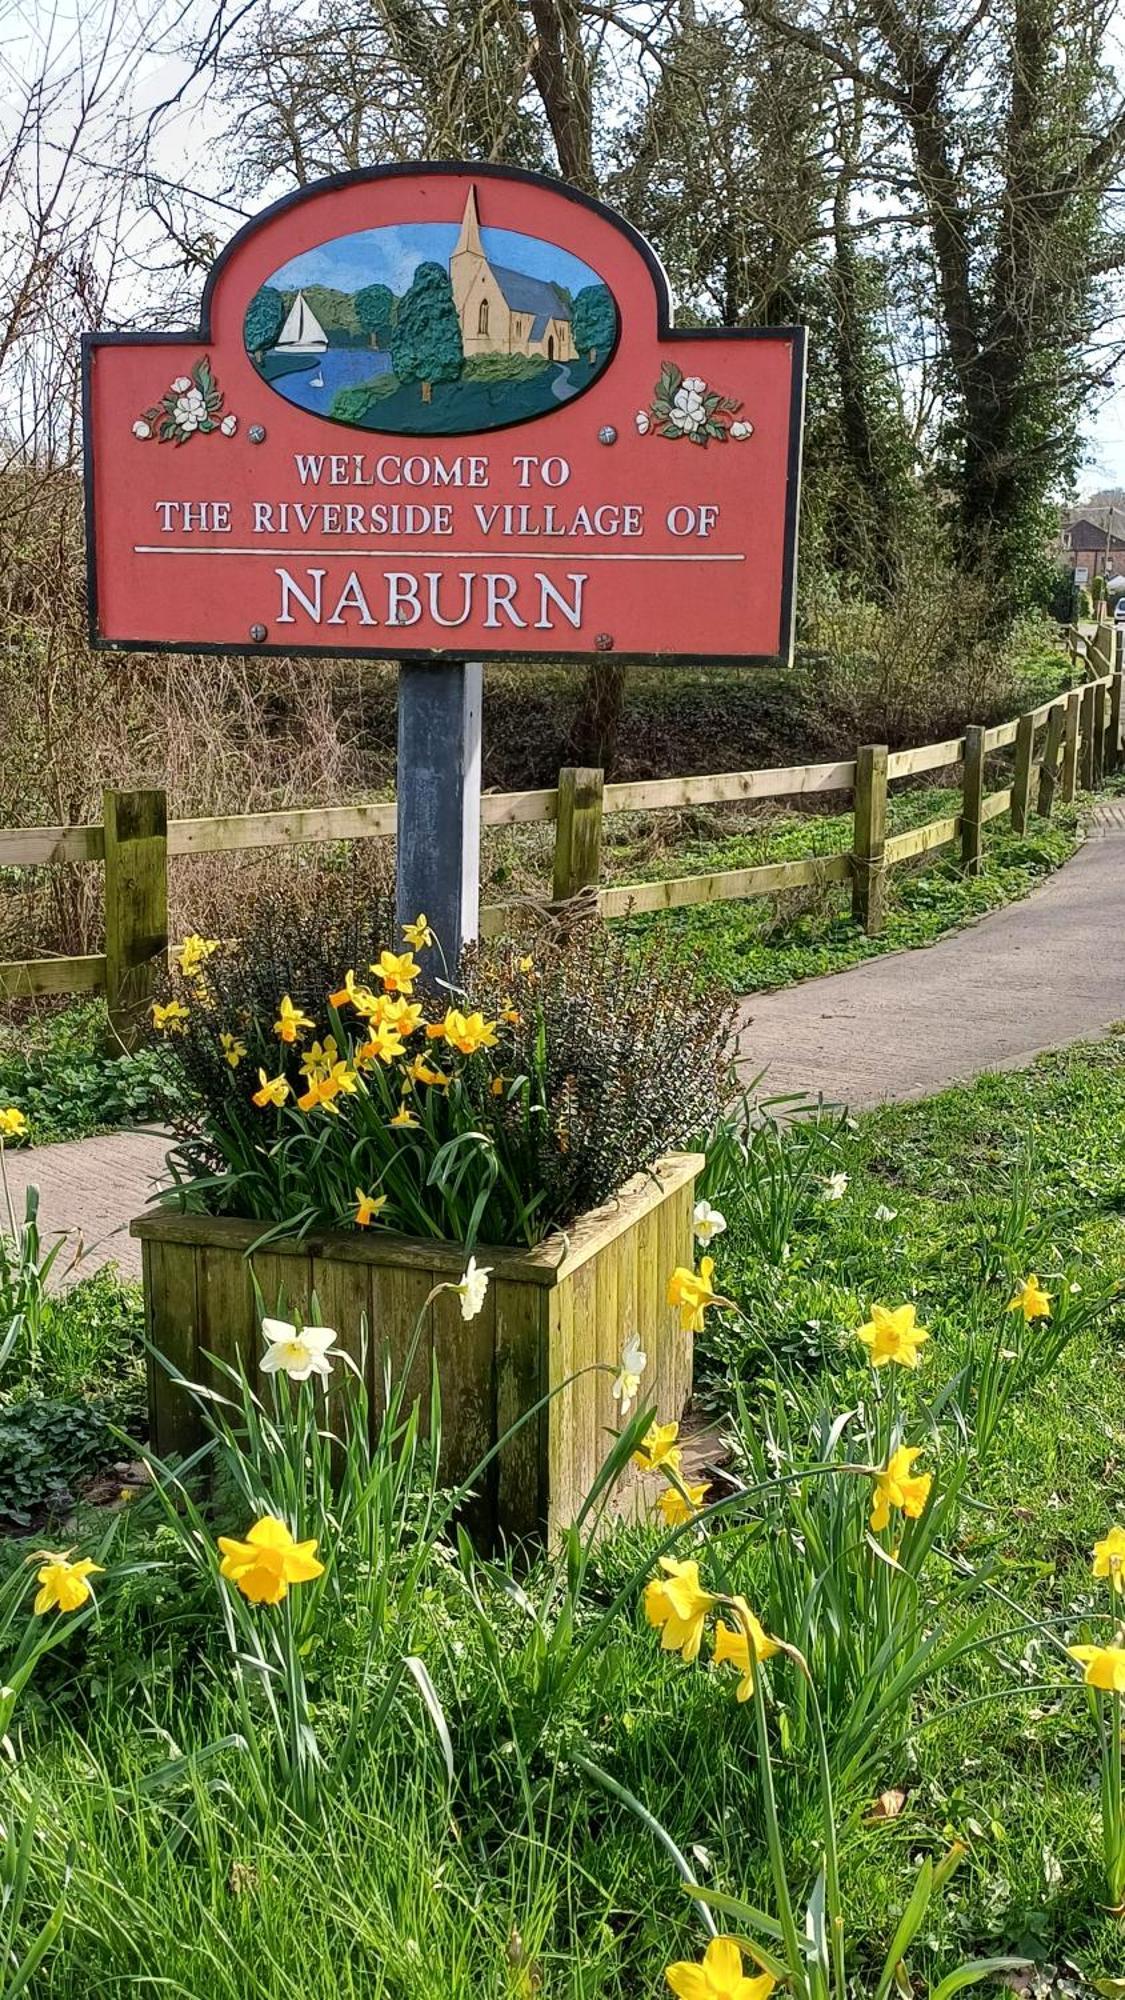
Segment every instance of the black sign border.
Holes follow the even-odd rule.
[[[419,662],[466,658],[587,665],[598,658],[628,664],[671,665],[772,665],[792,663],[796,609],[795,592],[806,366],[805,327],[676,328],[668,276],[650,242],[616,210],[566,183],[525,169],[456,160],[390,164],[324,177],[291,192],[246,221],[217,256],[203,288],[198,327],[172,331],[95,332],[82,334],[82,410],[88,628],[90,646],[96,650],[238,657],[364,658]],[[386,645],[324,648],[315,646],[106,638],[99,632],[92,438],[92,364],[98,347],[205,344],[211,340],[210,313],[212,293],[230,256],[266,221],[322,194],[365,183],[429,175],[445,175],[514,182],[544,189],[600,216],[624,235],[646,264],[654,286],[658,341],[787,341],[791,346],[791,384],[781,606],[777,651],[761,654],[596,651],[531,653],[515,648],[404,649]]]

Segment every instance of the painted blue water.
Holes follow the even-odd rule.
[[[319,414],[329,414],[336,391],[369,381],[390,370],[391,358],[389,352],[366,349],[329,349],[318,358],[310,358],[307,368],[290,369],[274,378],[271,385],[288,400],[305,410]]]

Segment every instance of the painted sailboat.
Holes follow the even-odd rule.
[[[299,290],[283,325],[276,344],[276,352],[323,354],[328,346],[328,337],[306,301],[303,293]]]

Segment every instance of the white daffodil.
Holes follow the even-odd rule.
[[[173,380],[170,386],[172,391],[178,395],[187,393],[194,387],[190,377],[181,375]]]
[[[292,1382],[304,1382],[314,1373],[324,1378],[330,1375],[332,1366],[327,1351],[337,1340],[336,1332],[327,1328],[306,1326],[299,1333],[293,1324],[270,1318],[263,1318],[262,1331],[269,1346],[260,1363],[261,1371],[270,1374],[285,1373]]]
[[[753,425],[743,420],[734,420],[730,425],[730,436],[737,440],[745,440],[753,434]]]
[[[650,428],[650,416],[646,410],[642,409],[637,411],[635,418],[635,425],[639,434],[646,435]]]
[[[703,1247],[709,1246],[715,1237],[723,1233],[727,1227],[726,1217],[703,1198],[694,1206],[693,1217],[693,1224],[695,1239]]]
[[[892,1222],[897,1216],[897,1211],[881,1202],[873,1212],[873,1218],[877,1223],[886,1225]]]
[[[843,1171],[838,1171],[829,1176],[825,1181],[824,1198],[829,1201],[838,1201],[843,1199],[849,1184],[849,1175]]]
[[[228,414],[222,418],[219,428],[222,435],[229,437],[235,435],[238,427],[238,417],[233,414]]]
[[[647,1355],[640,1346],[638,1336],[634,1334],[628,1337],[622,1350],[620,1370],[612,1386],[612,1397],[619,1403],[622,1419],[626,1417],[636,1397],[641,1378],[647,1365]]]
[[[137,419],[132,426],[132,435],[141,440],[148,440],[152,434],[150,423],[143,419]]]
[[[472,1321],[482,1309],[487,1292],[491,1267],[476,1267],[475,1258],[471,1256],[460,1283],[452,1288],[460,1298],[462,1319]]]

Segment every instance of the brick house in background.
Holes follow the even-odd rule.
[[[1108,531],[1107,547],[1107,528],[1081,516],[1062,529],[1060,557],[1061,563],[1075,575],[1075,581],[1087,587],[1097,575],[1112,577],[1125,572],[1125,510],[1121,510],[1121,522]],[[1083,568],[1086,573],[1084,577],[1078,574]]]

